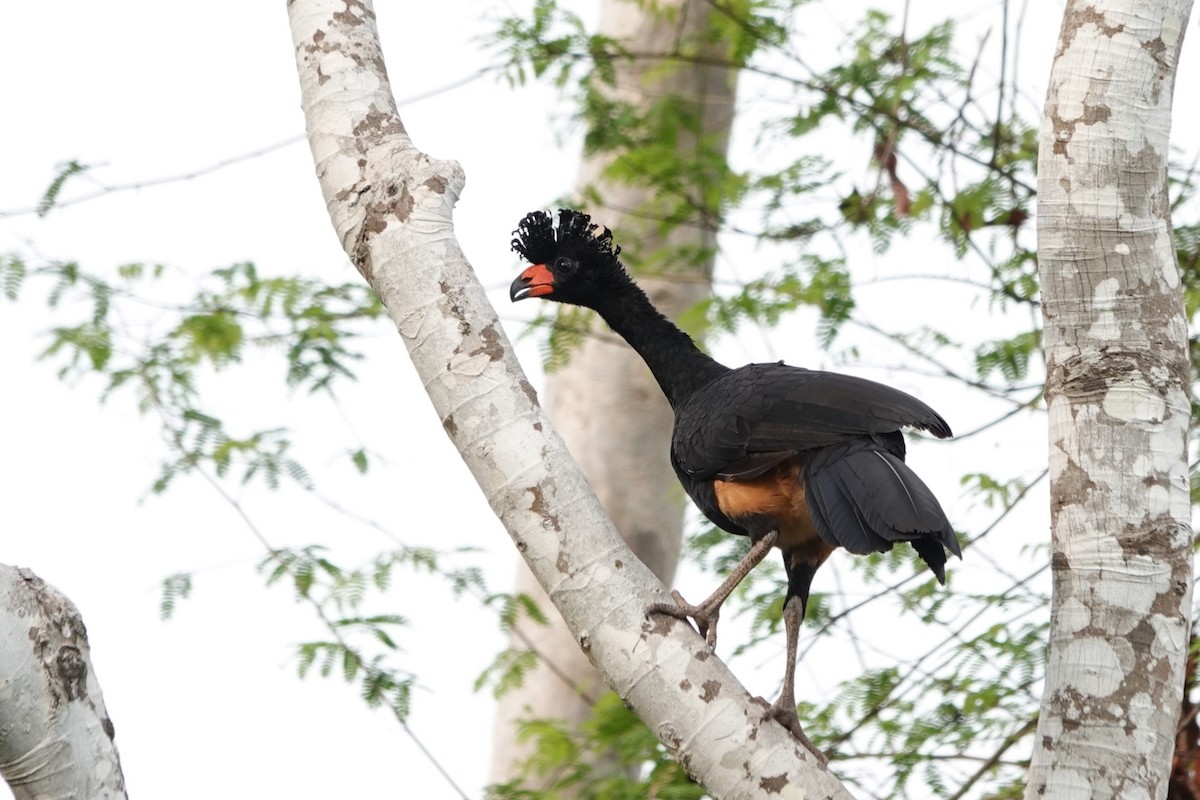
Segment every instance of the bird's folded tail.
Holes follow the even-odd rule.
[[[840,453],[827,453],[827,457],[815,459],[806,471],[805,489],[809,508],[818,532],[828,543],[858,554],[889,551],[896,541],[909,541],[941,582],[945,580],[946,549],[961,558],[961,550],[951,525],[936,498],[924,483],[903,461],[887,451],[868,447]]]

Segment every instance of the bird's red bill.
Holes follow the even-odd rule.
[[[510,298],[515,301],[529,297],[537,297],[551,294],[554,290],[554,277],[544,264],[535,264],[523,271],[514,282],[510,290]]]

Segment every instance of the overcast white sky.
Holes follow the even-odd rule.
[[[266,589],[254,569],[263,549],[228,506],[199,481],[182,481],[162,498],[145,496],[164,449],[153,421],[138,415],[124,395],[99,408],[97,385],[59,383],[50,365],[33,363],[49,323],[39,286],[30,283],[21,304],[0,303],[0,412],[0,561],[31,568],[72,597],[84,615],[131,796],[151,798],[455,797],[388,714],[368,711],[341,681],[295,678],[294,644],[322,635],[307,609],[294,604],[286,587]],[[296,137],[304,131],[284,4],[224,0],[186,5],[138,0],[9,4],[1,69],[0,212],[33,206],[62,160],[99,164],[94,179],[113,185],[184,173]],[[337,282],[355,280],[325,215],[306,143],[299,142],[194,180],[115,194],[56,212],[44,221],[29,215],[0,217],[0,251],[74,260],[99,273],[129,261],[161,262],[193,273],[250,259],[265,273],[299,272]],[[382,322],[356,388],[344,392],[340,409],[325,400],[290,399],[272,374],[221,385],[213,402],[227,415],[304,428],[305,457],[325,468],[347,443],[361,441],[391,458],[366,481],[332,477],[320,489],[415,545],[473,545],[487,551],[493,586],[505,588],[513,559],[507,540],[442,432],[397,340]],[[469,179],[456,215],[459,239],[507,322],[517,319],[504,292],[517,264],[507,244],[517,219],[571,189],[578,143],[556,139],[554,93],[541,88],[514,90],[487,76],[401,108],[415,144],[432,155],[460,160]],[[437,579],[403,577],[390,597],[414,622],[404,641],[421,682],[411,726],[474,797],[486,778],[491,699],[471,692],[471,683],[502,643],[493,619],[471,600],[454,601]],[[422,96],[472,75],[489,60],[475,37],[489,29],[488,21],[525,2],[442,0],[437,3],[379,3],[377,9],[393,87],[399,98]],[[347,562],[388,547],[389,541],[294,492],[243,491],[239,498],[268,538],[277,545],[332,541]],[[1062,4],[1055,1],[1030,21],[1026,68],[1038,103]],[[167,624],[157,618],[161,578],[180,571],[197,572],[195,595]],[[980,453],[938,450],[944,477],[934,482],[953,516],[966,510],[955,480]],[[810,326],[770,350],[796,364],[813,356]],[[756,340],[721,345],[731,362],[765,355]],[[990,13],[998,1],[955,4],[966,22]],[[770,695],[779,668],[772,660],[758,690]],[[595,18],[595,2],[576,4],[585,20]],[[535,366],[535,347],[521,346],[524,363]]]

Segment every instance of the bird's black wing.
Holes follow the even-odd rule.
[[[920,428],[942,438],[952,435],[949,426],[932,408],[906,393],[869,380],[776,364],[752,364],[724,375],[703,388],[678,410],[672,444],[672,461],[685,487],[707,516],[724,529],[740,532],[736,522],[721,516],[716,500],[713,480],[749,481],[793,456],[800,462],[806,506],[818,534],[829,544],[859,554],[888,551],[896,541],[909,541],[942,582],[947,552],[962,554],[953,530],[934,494],[904,462],[903,427]]]
[[[677,413],[672,452],[680,471],[699,479],[753,477],[794,454],[868,437],[901,459],[904,455],[903,437],[897,433],[902,427],[920,428],[942,438],[952,435],[949,426],[939,414],[917,398],[882,384],[852,376],[775,364],[751,364],[725,374],[696,393]]]

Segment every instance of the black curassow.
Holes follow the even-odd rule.
[[[794,677],[798,637],[814,573],[837,546],[857,554],[889,551],[895,542],[909,542],[943,584],[947,550],[961,557],[957,536],[934,495],[905,462],[904,426],[921,429],[943,439],[952,435],[949,426],[932,408],[904,392],[857,377],[772,363],[729,369],[702,352],[685,333],[657,311],[621,265],[611,232],[592,223],[586,214],[563,208],[556,228],[550,214],[539,210],[523,217],[511,246],[532,264],[511,284],[510,299],[540,298],[592,308],[642,356],[675,412],[670,459],[683,488],[711,522],[729,533],[748,536],[753,544],[742,562],[708,599],[694,606],[673,591],[674,603],[653,603],[646,612],[692,619],[713,646],[720,606],[742,579],[774,547],[781,549],[789,584],[784,609],[787,660],[782,692],[769,713],[807,745],[796,711]]]

